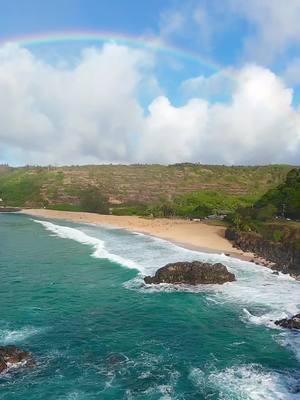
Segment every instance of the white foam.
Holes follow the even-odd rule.
[[[296,279],[289,274],[284,274],[281,272],[279,272],[278,275],[278,279],[293,281],[296,281]]]
[[[277,320],[287,318],[292,316],[285,312],[280,312],[276,310],[271,311],[266,313],[259,316],[254,315],[249,311],[247,309],[243,309],[244,315],[244,319],[249,322],[256,325],[263,325],[273,329],[277,329],[281,333],[274,338],[279,344],[284,346],[291,350],[295,354],[297,359],[300,361],[300,335],[298,334],[282,328],[274,324],[274,321]]]
[[[268,314],[275,319],[296,314],[300,308],[300,283],[292,278],[282,274],[274,275],[270,269],[220,254],[212,254],[188,250],[167,241],[140,233],[131,233],[127,231],[113,230],[86,224],[78,229],[60,225],[45,221],[35,220],[35,222],[42,224],[46,229],[59,237],[73,240],[94,248],[93,256],[99,258],[106,258],[128,267],[136,269],[142,274],[126,284],[126,288],[153,291],[167,291],[178,290],[196,292],[203,291],[214,292],[217,297],[221,301],[227,300],[241,306],[241,310],[245,308],[249,309],[253,305],[259,305],[263,307],[262,312],[257,316],[251,311],[252,317],[250,321],[254,322],[256,316],[263,321],[262,314]],[[170,262],[181,261],[189,261],[196,260],[214,263],[221,262],[232,272],[236,275],[237,281],[233,283],[222,285],[189,287],[185,285],[180,286],[164,285],[145,287],[142,279],[144,275],[152,275],[160,267]],[[127,255],[125,259],[122,254]]]
[[[283,312],[280,313],[276,311],[267,312],[267,313],[260,315],[254,315],[249,311],[245,308],[243,309],[245,320],[247,320],[256,325],[263,325],[267,326],[271,328],[275,328],[280,329],[280,327],[276,326],[274,323],[275,320],[280,319],[286,318],[288,317],[287,313]]]
[[[92,255],[93,257],[101,259],[108,259],[121,265],[134,269],[139,269],[136,263],[130,260],[126,259],[121,256],[108,252],[105,248],[104,241],[94,237],[88,235],[78,229],[54,224],[50,222],[46,221],[35,220],[33,221],[42,225],[49,231],[53,233],[60,238],[73,240],[80,243],[93,247],[94,251]]]
[[[143,292],[154,293],[158,291],[173,292],[171,291],[202,292],[209,293],[210,298],[220,303],[228,302],[234,305],[239,311],[243,321],[274,328],[273,320],[289,317],[298,313],[300,309],[300,282],[286,275],[274,275],[272,270],[252,263],[229,257],[223,254],[212,254],[194,251],[183,248],[167,241],[137,232],[133,234],[125,230],[106,229],[105,227],[94,226],[86,224],[77,229],[54,224],[50,222],[35,220],[52,233],[61,238],[71,239],[94,248],[93,257],[109,259],[127,267],[136,269],[141,273],[124,285],[127,289],[136,290]],[[144,275],[153,275],[157,269],[171,262],[182,261],[192,261],[196,260],[213,263],[220,262],[227,266],[228,270],[236,275],[237,282],[220,285],[200,285],[195,287],[186,285],[145,285],[143,279]],[[122,255],[126,253],[126,260]]]
[[[6,329],[0,330],[0,341],[1,345],[14,344],[25,340],[30,337],[39,333],[40,329],[35,328],[31,327],[25,327],[19,330],[12,330]]]
[[[200,390],[204,392],[212,390],[219,392],[219,398],[226,400],[299,400],[299,394],[292,393],[292,388],[297,384],[296,379],[273,372],[267,371],[256,365],[242,365],[237,367],[228,368],[222,371],[217,371],[207,374],[200,369],[194,368],[191,372],[190,377],[192,381]],[[291,391],[288,390],[290,386]]]

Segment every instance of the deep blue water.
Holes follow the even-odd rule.
[[[37,368],[14,370],[0,377],[0,400],[36,400],[147,399],[226,400],[271,399],[299,399],[300,379],[300,345],[299,334],[276,329],[270,320],[297,312],[300,307],[300,283],[282,276],[275,276],[267,269],[219,255],[211,255],[189,251],[163,241],[121,230],[89,225],[80,225],[59,221],[37,222],[26,216],[1,214],[0,219],[0,344],[15,344],[33,353],[37,362]],[[150,273],[170,261],[192,260],[223,261],[237,276],[237,282],[215,287],[177,288],[167,285],[155,287],[143,285],[142,275]]]

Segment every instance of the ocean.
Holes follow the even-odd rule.
[[[14,344],[33,353],[37,367],[12,370],[0,376],[0,400],[92,400],[96,399],[233,400],[300,400],[300,333],[277,328],[271,321],[300,312],[300,283],[285,275],[273,275],[269,269],[222,255],[216,255],[187,250],[163,240],[125,230],[102,226],[36,219],[25,215],[0,214],[0,345]],[[220,286],[178,287],[170,285],[146,286],[141,278],[169,262],[195,260],[224,263],[236,275],[237,281]]]

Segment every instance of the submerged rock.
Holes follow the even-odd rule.
[[[109,367],[114,366],[124,363],[129,359],[126,356],[120,353],[113,353],[115,354],[111,354],[107,357],[106,361]]]
[[[300,313],[296,315],[289,319],[287,318],[275,321],[275,324],[284,328],[293,329],[300,329]]]
[[[35,364],[32,355],[28,352],[20,349],[15,346],[1,346],[0,349],[0,373],[5,371],[10,368],[19,366],[20,365],[28,365],[32,366]]]
[[[144,278],[145,284],[157,284],[161,283],[182,284],[196,285],[201,284],[222,284],[226,282],[231,282],[236,280],[234,274],[230,273],[224,265],[220,263],[214,264],[204,263],[197,261],[191,262],[180,262],[168,264],[157,271],[154,277],[148,276]]]

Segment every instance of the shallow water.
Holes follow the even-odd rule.
[[[1,306],[0,327],[0,344],[15,344],[34,353],[38,364],[37,368],[12,371],[0,378],[0,400],[77,399],[219,399],[226,400],[271,399],[300,399],[300,357],[300,345],[299,334],[276,328],[270,320],[292,314],[300,310],[300,283],[285,276],[275,276],[267,269],[221,255],[212,255],[186,250],[162,240],[121,230],[84,224],[80,225],[65,222],[35,220],[23,215],[0,215],[0,302]],[[221,261],[237,276],[237,282],[224,285],[192,288],[187,286],[179,288],[171,285],[143,286],[142,275],[154,273],[156,269],[169,261],[194,260]]]

